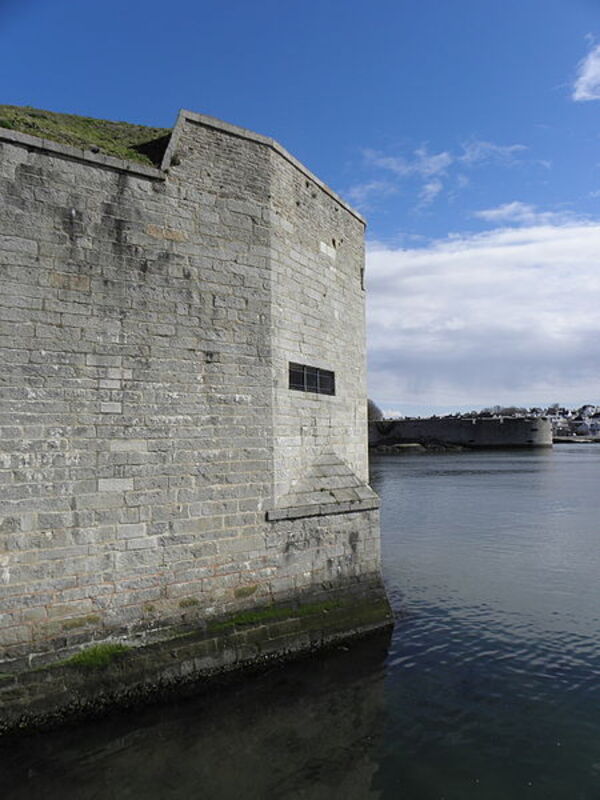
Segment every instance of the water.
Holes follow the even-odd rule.
[[[3,746],[0,752],[0,796],[5,800],[83,800],[253,798],[443,800],[598,800],[600,796],[600,564],[598,493],[600,489],[600,445],[564,445],[549,451],[470,452],[406,457],[380,456],[372,464],[372,483],[382,496],[382,539],[384,574],[397,619],[392,638],[379,637],[206,694]]]
[[[453,455],[379,459],[373,466],[373,482],[382,495],[383,558],[392,605],[406,612],[395,631],[386,666],[386,732],[377,777],[385,797],[430,798],[544,798],[548,800],[590,800],[600,798],[600,554],[597,492],[600,485],[600,446],[570,445],[549,451],[465,453]]]

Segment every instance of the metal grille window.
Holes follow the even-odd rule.
[[[289,388],[300,391],[311,392],[322,394],[335,395],[335,376],[334,372],[315,367],[289,362]]]

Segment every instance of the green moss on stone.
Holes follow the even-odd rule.
[[[179,608],[187,608],[197,606],[201,603],[197,598],[191,597],[187,597],[182,599],[179,603]]]
[[[60,113],[20,106],[0,105],[0,127],[13,130],[86,150],[98,150],[108,155],[151,165],[157,165],[164,149],[157,145],[157,141],[169,136],[171,129],[142,126],[123,122],[116,122]]]
[[[105,667],[109,665],[117,658],[130,650],[130,647],[120,644],[107,644],[94,645],[55,666],[76,666],[88,669],[96,669]]]
[[[223,631],[230,628],[292,618],[302,617],[324,613],[341,607],[343,603],[336,601],[328,601],[320,603],[306,604],[296,608],[271,606],[261,609],[242,612],[225,621],[209,623],[208,628],[209,632]]]
[[[254,594],[258,588],[258,584],[253,584],[255,585],[251,585],[237,588],[234,592],[235,597],[239,599],[248,597]]]

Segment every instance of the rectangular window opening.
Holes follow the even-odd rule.
[[[316,367],[289,362],[289,388],[295,390],[322,394],[335,395],[335,376],[334,372]]]

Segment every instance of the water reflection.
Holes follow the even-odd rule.
[[[371,785],[382,743],[384,705],[383,666],[390,635],[377,635],[348,648],[339,648],[322,658],[305,660],[195,698],[43,736],[30,737],[3,749],[0,770],[2,800],[120,800],[146,798],[189,800],[196,798],[319,798],[344,797],[360,799],[381,796]]]

